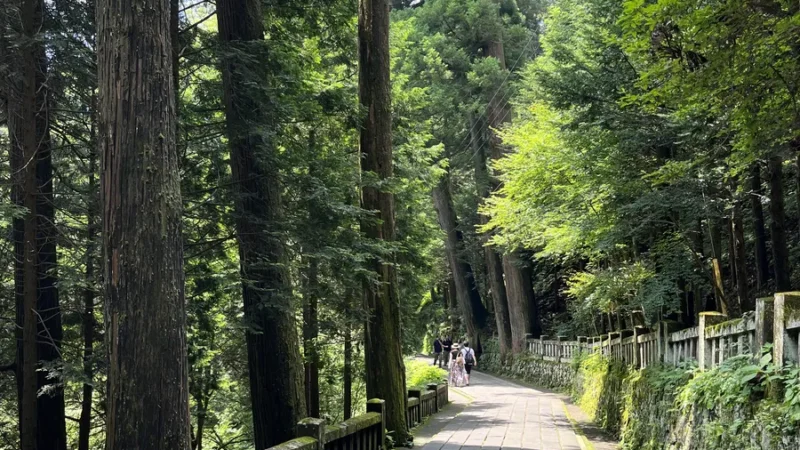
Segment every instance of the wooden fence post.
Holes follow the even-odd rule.
[[[380,444],[380,448],[384,449],[386,445],[386,433],[385,404],[385,400],[381,399],[371,399],[367,401],[366,410],[368,412],[375,412],[380,414],[381,418],[381,430],[380,434],[381,438]]]
[[[586,354],[590,353],[590,349],[588,343],[588,337],[584,336],[578,336],[577,339],[579,352],[585,354]]]
[[[675,331],[678,327],[677,323],[673,321],[662,321],[658,323],[658,331],[657,336],[658,342],[659,362],[665,363],[672,360],[672,355],[670,351],[671,333]]]
[[[438,390],[438,384],[436,383],[429,383],[431,384],[427,384],[427,388],[429,391],[433,391],[436,395],[435,396],[434,408],[434,412],[438,412],[440,410]],[[444,406],[443,404],[442,407]]]
[[[784,292],[775,294],[774,305],[773,344],[773,362],[778,367],[782,367],[785,362],[797,362],[798,348],[798,342],[786,333],[786,320],[791,317],[791,312],[800,310],[800,292]]]
[[[755,337],[754,348],[750,350],[756,362],[761,358],[761,350],[767,344],[773,342],[775,313],[774,306],[776,297],[765,297],[757,298],[756,302],[755,317]]]
[[[313,418],[306,418],[297,423],[296,431],[297,437],[309,437],[313,438],[317,441],[316,450],[324,450],[325,442],[325,422],[323,419]]]
[[[545,347],[544,341],[550,338],[549,337],[549,336],[543,334],[541,335],[540,336],[540,356],[542,360],[546,355],[547,357],[547,350]]]
[[[557,336],[558,345],[557,351],[557,355],[556,362],[562,362],[562,358],[564,357],[566,352],[564,350],[564,343],[568,337],[564,336]]]
[[[608,355],[607,355],[609,359],[614,359],[612,340],[618,338],[620,338],[620,347],[621,345],[621,333],[619,332],[609,332],[608,335]]]
[[[640,353],[640,348],[638,340],[639,336],[646,334],[647,330],[644,326],[635,326],[633,329],[633,363],[634,367],[638,369],[642,367],[642,356]]]
[[[529,333],[525,333],[525,348],[528,352],[532,353],[533,352],[532,343],[533,339],[533,335]]]
[[[712,366],[712,353],[707,345],[705,336],[706,336],[705,327],[724,322],[727,318],[727,316],[718,312],[702,312],[699,314],[698,337],[698,346],[697,350],[698,364],[700,369],[703,370]]]

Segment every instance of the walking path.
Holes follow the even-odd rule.
[[[450,400],[454,403],[439,414],[433,416],[429,422],[415,431],[415,447],[424,450],[589,450],[614,449],[613,445],[600,444],[596,446],[580,433],[575,434],[577,429],[568,415],[566,405],[559,394],[545,392],[515,384],[486,374],[473,372],[470,386],[462,388],[451,388]]]

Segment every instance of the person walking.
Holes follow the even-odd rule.
[[[433,343],[434,351],[434,361],[432,365],[435,366],[438,364],[441,369],[443,365],[442,349],[443,351],[442,341],[440,337],[437,337]]]
[[[457,387],[463,387],[466,382],[466,377],[464,359],[462,355],[459,351],[459,345],[453,345],[452,357],[450,361],[450,372],[448,382],[450,386]]]
[[[452,348],[453,344],[451,337],[447,336],[442,342],[444,361],[446,367],[450,366]]]
[[[470,347],[468,342],[465,342],[463,346],[464,347],[461,351],[459,356],[463,358],[464,365],[466,386],[470,386],[470,376],[472,368],[477,366],[477,359],[475,355],[474,349]]]

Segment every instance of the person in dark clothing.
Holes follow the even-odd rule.
[[[438,364],[440,368],[442,367],[444,358],[442,356],[443,347],[441,338],[437,337],[433,344],[434,348],[434,361],[432,365],[435,366]]]
[[[443,351],[443,358],[445,358],[444,362],[445,366],[449,366],[449,362],[452,348],[453,344],[451,337],[447,336],[442,343]]]

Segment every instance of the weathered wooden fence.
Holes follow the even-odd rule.
[[[269,450],[382,450],[385,446],[386,433],[385,418],[385,401],[377,398],[367,401],[367,412],[334,425],[327,425],[323,419],[307,418],[300,421],[297,426],[296,438],[273,447]],[[447,383],[441,384],[429,384],[426,389],[409,389],[408,394],[408,403],[407,418],[409,429],[418,424],[425,418],[441,410],[450,401]]]
[[[445,382],[440,384],[429,384],[426,389],[413,388],[408,390],[408,407],[406,417],[408,428],[412,428],[418,424],[425,418],[437,412],[449,403],[449,395],[448,386]]]
[[[756,299],[756,311],[746,313],[742,318],[730,320],[723,314],[716,312],[700,313],[698,326],[679,330],[676,323],[660,322],[652,329],[641,327],[594,337],[579,337],[573,341],[561,336],[555,339],[545,336],[527,341],[527,348],[530,353],[547,361],[568,362],[578,353],[599,353],[638,368],[658,363],[677,365],[684,361],[697,361],[700,368],[716,367],[725,360],[738,355],[758,355],[761,348],[768,343],[773,343],[773,359],[778,364],[800,363],[800,292],[785,292],[774,296]]]

